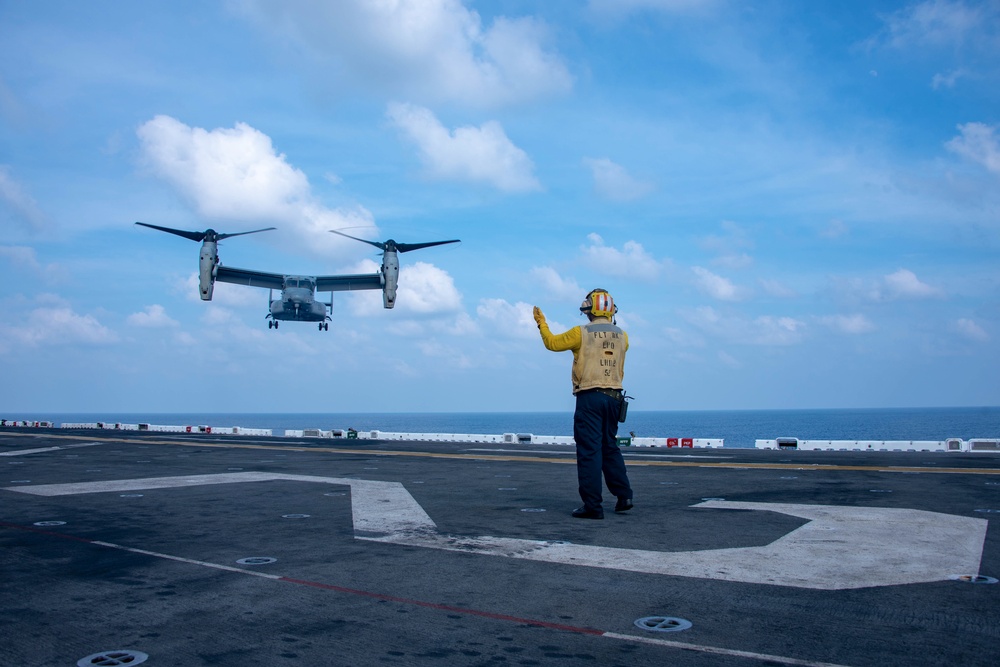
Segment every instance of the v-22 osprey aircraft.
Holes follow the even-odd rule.
[[[459,242],[454,240],[419,243],[399,243],[393,240],[378,242],[354,237],[335,230],[330,232],[371,245],[383,251],[380,273],[317,276],[287,275],[229,267],[221,264],[218,254],[218,242],[227,238],[273,230],[274,227],[235,233],[219,233],[212,229],[199,232],[180,230],[145,223],[137,222],[135,224],[183,237],[201,243],[199,277],[199,293],[202,300],[211,301],[216,281],[269,289],[268,327],[277,329],[280,321],[296,321],[317,322],[319,330],[328,330],[332,311],[332,292],[338,291],[382,289],[384,308],[391,309],[395,304],[399,271],[398,254],[429,247]],[[331,292],[330,302],[317,301],[316,291]],[[281,290],[281,298],[273,299],[273,290]]]

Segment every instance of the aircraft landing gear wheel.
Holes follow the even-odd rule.
[[[273,321],[268,320],[268,328],[271,329],[273,328]]]

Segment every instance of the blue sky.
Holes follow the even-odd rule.
[[[1000,4],[970,0],[802,2],[683,0],[312,2],[308,1],[171,2],[7,2],[0,4],[0,337],[0,412],[34,411],[370,412],[571,410],[569,356],[544,350],[529,311],[538,304],[556,332],[583,322],[577,305],[593,286],[611,290],[631,340],[625,380],[636,410],[1000,405]],[[463,243],[404,254],[397,306],[385,311],[377,292],[336,293],[329,332],[303,322],[267,329],[267,291],[219,284],[212,302],[197,299],[197,244],[133,225],[134,221],[192,230],[244,231],[274,225],[277,231],[223,241],[219,253],[225,265],[291,274],[374,272],[379,258],[371,247],[328,233],[333,228],[368,238],[415,242],[460,238]]]

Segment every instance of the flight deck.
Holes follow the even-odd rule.
[[[4,665],[148,664],[153,665],[793,665],[995,665],[1000,659],[1000,540],[991,524],[1000,516],[1000,452],[914,452],[624,448],[636,507],[618,515],[606,494],[604,521],[571,519],[578,501],[573,447],[549,444],[358,440],[5,427],[0,432],[0,640]]]

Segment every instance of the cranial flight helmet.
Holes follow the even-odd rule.
[[[580,307],[580,311],[595,317],[612,318],[617,311],[617,307],[614,302],[610,294],[605,289],[597,288],[590,291],[585,298]]]

